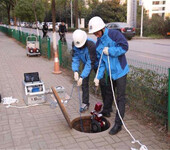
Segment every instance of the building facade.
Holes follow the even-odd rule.
[[[149,18],[153,18],[151,17],[155,14],[159,14],[158,15],[164,18],[169,17],[170,17],[170,0],[143,0],[143,5],[149,17]]]

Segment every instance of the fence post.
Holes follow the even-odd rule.
[[[50,38],[47,37],[47,45],[48,43],[47,49],[48,47],[47,51],[48,59],[52,58],[51,57],[51,53],[50,42]]]
[[[59,58],[59,62],[61,66],[62,63],[62,47],[61,40],[58,40],[58,48]]]
[[[170,67],[168,70],[169,74],[169,78],[168,87],[168,133],[170,136]]]
[[[41,54],[41,36],[38,36],[39,42],[39,46],[40,52]]]

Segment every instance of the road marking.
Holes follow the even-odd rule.
[[[159,43],[155,43],[153,44],[165,46],[170,46],[170,44],[163,44]]]
[[[152,55],[156,56],[160,57],[158,56],[163,57],[170,58],[169,56],[169,52],[167,55],[163,54],[165,55],[161,54],[155,54],[147,52],[140,51],[132,49],[130,49],[129,53],[132,52],[139,54],[139,53],[144,54]]]

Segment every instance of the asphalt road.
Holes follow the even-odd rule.
[[[170,39],[156,39],[138,38],[133,38],[133,39],[128,41],[129,45],[129,50],[126,54],[127,58],[150,64],[157,65],[167,68],[170,68]],[[66,36],[67,41],[68,45],[68,49],[71,50],[72,37],[72,33],[67,33]],[[23,28],[21,29],[25,32],[32,33],[36,34],[37,33],[35,29]],[[96,37],[94,35],[90,34],[87,36],[95,40],[96,40]],[[52,42],[52,31],[50,31],[49,30],[48,35],[51,39]],[[42,37],[42,32],[43,31],[39,30],[39,33]],[[59,36],[57,33],[57,40],[59,40]]]

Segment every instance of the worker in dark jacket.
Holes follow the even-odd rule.
[[[92,68],[96,73],[98,65],[98,61],[96,55],[96,49],[95,42],[91,39],[87,38],[87,35],[85,31],[78,29],[73,32],[73,50],[72,65],[72,69],[74,73],[74,78],[76,82],[77,80],[77,86],[81,86],[82,84],[82,104],[80,110],[80,112],[82,112],[86,111],[89,107],[89,78]],[[103,101],[105,98],[105,81],[106,80],[102,79],[100,81],[100,85]],[[79,76],[79,73],[80,61],[83,63],[84,67]]]
[[[128,45],[127,41],[121,32],[117,31],[118,30],[109,29],[105,27],[105,23],[103,21],[100,17],[96,16],[96,17],[91,18],[89,22],[89,33],[93,33],[97,38],[96,49],[97,52],[97,56],[100,60],[101,57],[101,62],[98,73],[95,78],[94,81],[96,86],[98,86],[99,82],[99,80],[104,77],[103,76],[106,69],[108,76],[109,74],[108,81],[108,85],[106,91],[107,99],[104,103],[104,105],[102,113],[103,115],[110,116],[110,109],[112,106],[113,99],[114,95],[114,90],[112,93],[113,87],[112,89],[113,85],[116,92],[116,102],[122,119],[123,119],[125,112],[125,104],[126,98],[125,100],[126,79],[127,73],[129,72],[129,68],[127,63],[125,54],[128,50]],[[115,123],[113,127],[110,131],[109,134],[113,135],[117,133],[121,130],[122,122],[119,116],[117,110],[115,119]]]
[[[43,37],[45,37],[47,34],[48,30],[48,26],[46,22],[45,22],[43,26],[43,30],[42,28],[43,33]]]
[[[64,22],[63,20],[59,26],[59,33],[60,39],[62,42],[62,39],[65,43],[66,42],[65,35],[65,34],[67,31],[66,26]]]

